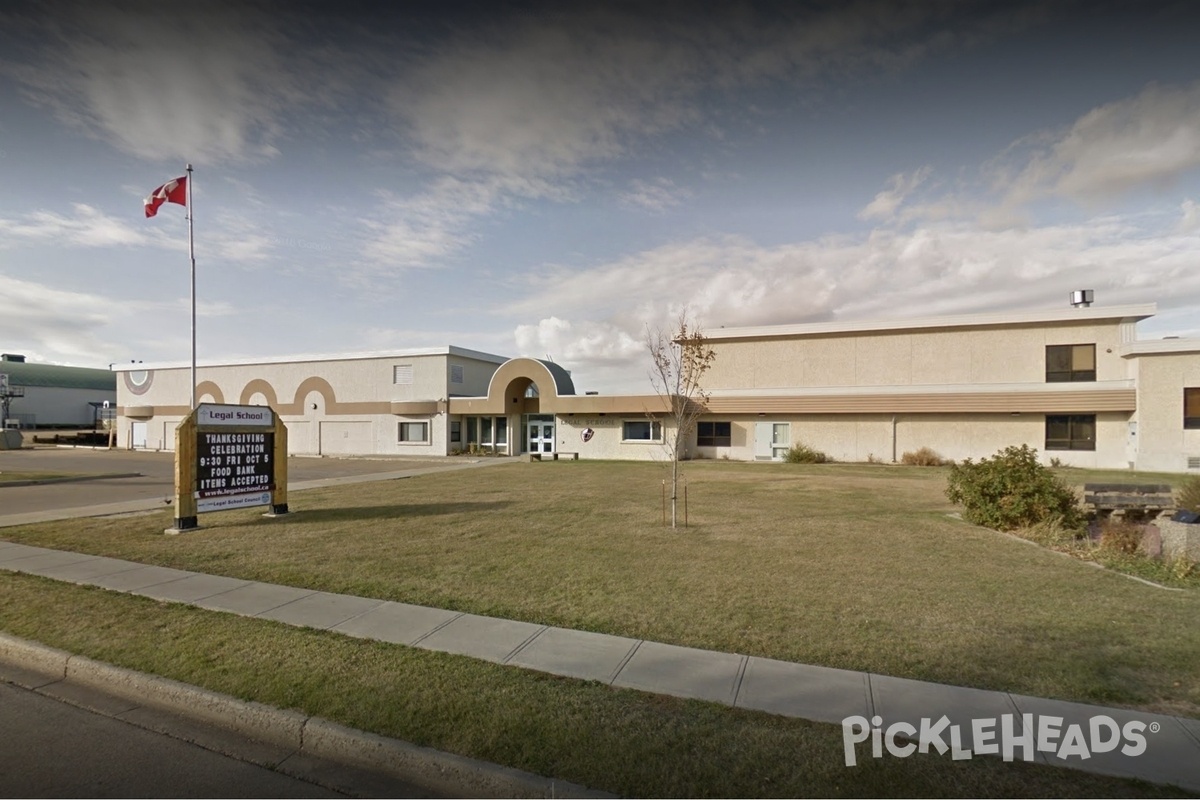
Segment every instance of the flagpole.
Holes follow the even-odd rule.
[[[196,355],[197,351],[196,344],[196,268],[194,252],[193,187],[193,167],[189,162],[186,167],[187,177],[187,214],[189,234],[189,244],[191,295],[191,410],[196,409]]]

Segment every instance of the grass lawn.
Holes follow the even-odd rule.
[[[873,759],[861,748],[858,767],[845,768],[840,727],[608,687],[470,659],[203,610],[0,571],[0,629],[95,658],[284,708],[293,708],[352,726],[629,796],[757,797],[1181,797],[1177,790],[1057,768],[985,757],[953,762],[949,754]]]
[[[687,465],[691,528],[672,530],[659,526],[662,465],[586,461],[519,464],[299,493],[290,498],[294,514],[268,521],[256,509],[203,515],[203,530],[176,537],[162,536],[171,513],[50,523],[0,530],[5,539],[220,574],[720,650],[969,686],[1200,717],[1200,590],[1165,591],[949,517],[944,469],[871,465],[800,465],[702,461]]]

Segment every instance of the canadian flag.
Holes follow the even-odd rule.
[[[160,206],[166,201],[187,206],[187,177],[183,176],[172,180],[154,190],[144,201],[145,215],[148,219],[155,216]]]

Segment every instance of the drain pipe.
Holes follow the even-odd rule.
[[[891,418],[891,429],[892,451],[892,456],[891,460],[893,464],[897,462],[897,417],[894,413]]]

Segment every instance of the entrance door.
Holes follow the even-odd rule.
[[[135,422],[131,422],[131,449],[146,449],[147,445],[147,436],[148,424],[145,422]]]
[[[549,421],[530,421],[527,425],[527,441],[529,453],[554,453],[554,423]]]

